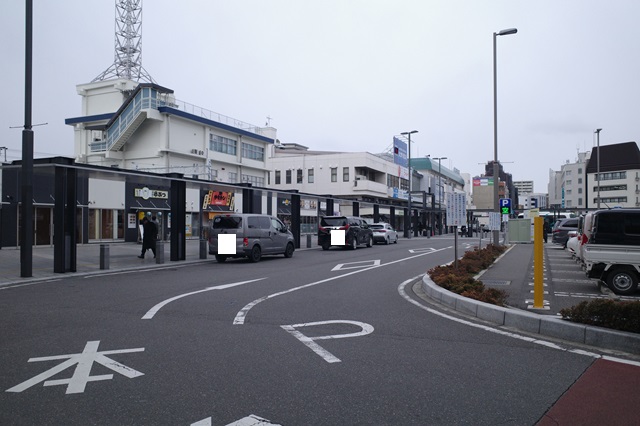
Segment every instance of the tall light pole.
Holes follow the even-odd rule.
[[[402,132],[401,135],[408,137],[408,164],[409,174],[408,197],[408,201],[409,223],[409,231],[406,238],[411,238],[412,213],[411,208],[411,187],[412,175],[410,161],[411,163],[411,134],[417,133],[417,130],[413,130],[408,132]],[[405,228],[406,230],[406,225]]]
[[[602,129],[600,128],[599,128],[595,130],[597,141],[597,208],[600,209],[600,151],[599,136]]]
[[[441,212],[442,196],[443,191],[441,191],[441,160],[443,159],[447,159],[447,157],[438,157],[433,160],[437,160],[439,165],[438,170],[438,208],[440,215],[442,214]],[[442,235],[442,226],[439,227],[439,235]],[[441,215],[440,218],[440,225],[442,224],[442,217]]]
[[[497,131],[497,67],[496,42],[497,36],[511,35],[517,33],[517,28],[510,28],[493,33],[493,68],[494,114],[494,158],[493,169],[494,191],[494,212],[500,216],[499,193],[499,184],[500,180],[499,175],[498,154]],[[499,230],[493,231],[493,245],[499,245]]]

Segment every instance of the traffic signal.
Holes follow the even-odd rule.
[[[394,147],[394,154],[398,155],[399,153],[399,149],[398,147]]]

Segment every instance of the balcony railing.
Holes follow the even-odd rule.
[[[89,144],[90,150],[96,152],[117,149],[121,147],[146,117],[139,117],[144,110],[158,108],[164,106],[183,111],[187,113],[249,132],[260,135],[264,133],[262,128],[194,105],[174,99],[170,94],[161,93],[153,88],[146,87],[140,90],[125,109],[115,120],[107,130],[106,141]]]

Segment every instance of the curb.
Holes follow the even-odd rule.
[[[606,329],[582,324],[569,322],[558,317],[543,316],[511,308],[506,308],[467,298],[446,290],[433,282],[427,274],[422,279],[422,288],[426,295],[438,302],[463,314],[468,315],[502,326],[514,328],[547,337],[551,337],[605,349],[613,349],[636,355],[640,354],[640,335],[638,334]]]

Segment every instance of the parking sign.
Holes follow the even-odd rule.
[[[499,200],[500,202],[500,210],[502,215],[507,214],[505,215],[511,214],[511,199],[509,198],[504,198]]]

